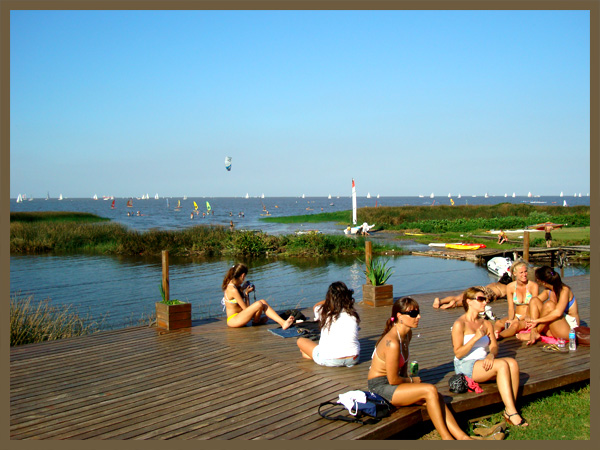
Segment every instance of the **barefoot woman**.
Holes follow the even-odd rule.
[[[230,268],[224,278],[222,285],[224,296],[221,302],[226,310],[227,316],[227,325],[230,327],[242,327],[251,321],[255,324],[265,323],[270,318],[279,324],[284,329],[290,328],[295,318],[291,315],[287,320],[283,320],[263,299],[250,304],[248,294],[254,290],[254,286],[249,286],[244,289],[242,287],[248,273],[248,269],[246,265],[239,263]],[[267,317],[262,317],[263,312]]]
[[[444,440],[456,439],[465,440],[471,439],[459,426],[434,385],[420,382],[420,378],[408,376],[407,369],[409,357],[409,346],[412,335],[412,330],[418,326],[420,316],[418,303],[411,298],[407,297],[394,301],[391,317],[387,320],[385,329],[375,346],[370,369],[368,373],[368,389],[372,392],[380,395],[395,406],[403,406],[426,403],[427,411],[433,424]]]

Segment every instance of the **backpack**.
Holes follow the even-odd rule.
[[[359,423],[363,425],[377,423],[383,418],[391,415],[392,405],[386,400],[377,394],[365,391],[350,391],[339,396],[340,400],[336,402],[329,401],[321,403],[318,408],[318,412],[321,417],[330,420],[340,420],[350,422]],[[322,411],[322,407],[332,405],[331,407]],[[348,413],[338,414],[347,409]]]

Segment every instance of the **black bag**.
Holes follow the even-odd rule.
[[[464,393],[468,392],[468,384],[464,374],[460,373],[461,374],[456,374],[450,377],[449,382],[449,387],[451,392],[456,393]]]
[[[287,310],[283,313],[279,314],[280,316],[283,320],[287,320],[290,316],[293,316],[295,320],[300,320],[304,321],[307,319],[300,310],[294,309],[290,309],[292,310]]]
[[[344,405],[336,402],[329,401],[321,403],[318,408],[318,412],[321,417],[330,420],[340,420],[350,422],[359,423],[363,425],[368,424],[373,424],[379,422],[382,418],[387,417],[391,414],[392,406],[387,400],[377,394],[365,391],[363,391],[366,396],[366,403],[358,402],[355,403],[356,410],[356,415],[352,415]],[[328,404],[333,406],[323,411],[320,409]]]

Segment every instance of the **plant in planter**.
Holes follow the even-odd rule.
[[[387,266],[387,261],[371,259],[366,264],[365,274],[369,283],[363,285],[363,301],[367,304],[373,306],[391,306],[393,303],[393,285],[386,283],[393,273],[393,269]]]
[[[191,327],[191,303],[185,302],[175,299],[171,300],[167,300],[165,291],[162,284],[159,287],[163,301],[155,303],[156,311],[157,327],[169,330]]]

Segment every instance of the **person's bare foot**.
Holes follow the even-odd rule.
[[[439,298],[436,297],[434,300],[433,304],[433,308],[438,309],[440,306],[440,302]]]
[[[289,328],[294,322],[294,317],[292,316],[290,316],[284,323],[282,326],[283,331],[284,330]]]
[[[530,333],[530,338],[528,342],[527,341],[527,345],[532,345],[536,343],[536,341],[541,337],[535,328],[533,328]]]

